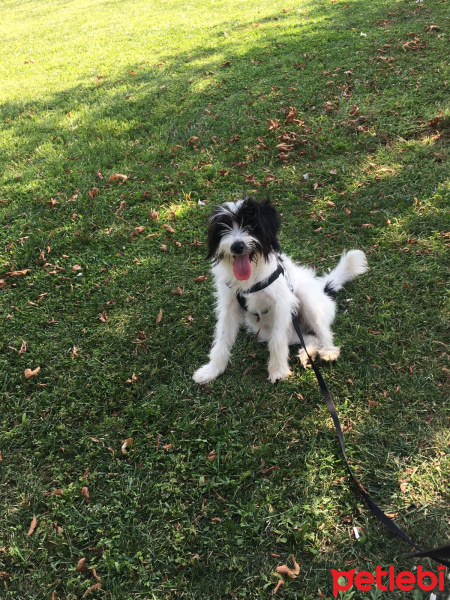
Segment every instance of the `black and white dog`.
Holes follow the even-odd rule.
[[[270,357],[268,365],[269,378],[271,382],[287,378],[291,373],[289,366],[289,344],[300,343],[292,324],[293,313],[297,314],[309,354],[313,357],[318,354],[323,360],[333,361],[338,358],[341,348],[334,346],[331,326],[335,316],[336,306],[333,298],[346,282],[367,271],[368,267],[365,254],[358,249],[343,253],[337,267],[328,274],[318,277],[313,269],[297,265],[281,251],[277,234],[280,226],[280,217],[275,208],[267,202],[259,203],[249,198],[234,203],[228,202],[214,209],[210,219],[208,235],[208,257],[211,261],[217,295],[217,321],[214,340],[209,357],[209,362],[197,370],[192,378],[198,383],[205,384],[213,380],[225,370],[240,326],[244,324],[264,342],[268,342]],[[299,353],[300,360],[305,367],[308,359],[302,348]]]

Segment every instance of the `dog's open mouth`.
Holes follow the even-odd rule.
[[[241,281],[248,280],[251,275],[251,259],[250,255],[246,254],[236,255],[233,266],[234,274],[236,278]]]

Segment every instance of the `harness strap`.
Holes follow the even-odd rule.
[[[268,287],[278,278],[280,274],[284,273],[284,268],[280,262],[279,262],[276,270],[267,278],[261,281],[256,283],[247,290],[240,292],[246,294],[250,294],[259,291]]]
[[[261,316],[267,314],[268,310],[263,311],[261,314],[257,313],[253,313],[248,310],[246,300],[243,294],[249,294],[257,292],[262,290],[271,285],[280,275],[285,273],[284,266],[279,262],[276,270],[267,278],[255,284],[245,291],[236,291],[236,297],[238,302],[243,309],[248,312],[254,316],[259,320]]]
[[[299,324],[297,314],[293,314],[292,323],[302,346],[306,353],[313,369],[321,391],[334,424],[335,429],[338,437],[345,465],[351,479],[364,499],[373,515],[392,532],[412,547],[414,551],[406,557],[428,557],[437,562],[450,567],[450,561],[441,560],[445,558],[450,558],[450,544],[432,549],[426,550],[422,549],[408,537],[406,533],[395,524],[393,520],[386,515],[370,497],[353,473],[348,461],[343,434],[335,406],[333,400],[319,369],[310,356],[307,350]]]

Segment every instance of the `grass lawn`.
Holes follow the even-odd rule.
[[[449,8],[447,1],[379,0],[256,1],[218,0],[3,0],[0,11],[0,600],[76,600],[87,595],[94,600],[271,598],[278,580],[274,569],[294,554],[302,569],[297,579],[288,579],[275,597],[310,600],[333,597],[330,568],[374,570],[376,565],[410,569],[419,564],[435,570],[435,563],[404,558],[409,549],[378,524],[349,486],[333,426],[311,370],[303,371],[292,353],[293,379],[273,386],[266,379],[267,348],[241,332],[228,371],[206,388],[192,382],[192,372],[206,361],[214,328],[213,289],[204,245],[209,212],[214,205],[246,194],[270,199],[282,214],[282,249],[300,262],[325,270],[335,265],[342,249],[359,248],[367,253],[371,271],[341,291],[335,329],[342,358],[322,368],[345,428],[348,453],[357,476],[376,501],[424,548],[449,543],[450,412],[443,388],[448,376],[445,284],[448,277],[450,93]],[[412,593],[385,591],[383,598],[428,598],[418,588]],[[376,599],[376,592],[357,592],[352,600]],[[287,119],[291,106],[297,110],[296,120]],[[41,370],[27,380],[24,372]]]

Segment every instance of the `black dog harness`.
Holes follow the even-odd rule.
[[[243,309],[251,314],[256,317],[259,322],[260,317],[268,313],[269,309],[265,310],[260,313],[254,313],[248,310],[247,305],[246,299],[243,294],[251,294],[262,290],[268,287],[282,274],[286,277],[287,282],[292,291],[294,290],[287,279],[287,275],[283,266],[281,263],[281,258],[280,256],[277,268],[269,277],[255,284],[248,289],[242,292],[240,291],[236,292],[236,297],[238,302]]]
[[[428,557],[437,562],[450,567],[450,561],[445,559],[450,559],[450,544],[436,548],[424,550],[417,544],[411,540],[403,530],[395,524],[393,520],[385,514],[371,498],[362,485],[355,476],[349,464],[342,430],[336,408],[330,393],[319,369],[309,354],[304,341],[300,327],[297,313],[292,314],[292,324],[302,347],[305,351],[312,367],[335,428],[346,468],[352,481],[362,496],[373,515],[392,532],[408,544],[414,551],[406,557]],[[285,275],[288,286],[293,290],[279,256],[278,267],[269,277],[255,284],[244,292],[237,292],[236,297],[241,307],[259,320],[261,315],[267,314],[268,310],[264,311],[260,314],[248,311],[246,300],[243,294],[250,294],[264,289],[271,285],[281,274]],[[336,293],[332,286],[327,282],[324,292],[331,297],[335,297]]]

